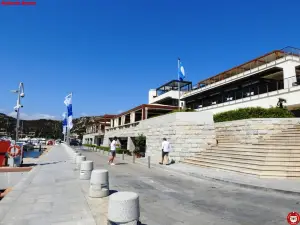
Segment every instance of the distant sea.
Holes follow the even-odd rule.
[[[43,152],[35,151],[24,151],[24,158],[38,158],[41,154]]]

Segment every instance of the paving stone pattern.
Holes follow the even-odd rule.
[[[73,166],[70,162],[70,157],[62,146],[54,146],[49,152],[40,159],[38,165],[26,175],[0,203],[0,224],[11,225],[21,225],[26,224],[35,225],[46,225],[50,224],[57,225],[73,225],[77,224],[88,225],[94,225],[97,223],[94,219],[84,192],[82,187],[86,186],[88,182],[83,183],[79,179],[79,172],[73,170]]]

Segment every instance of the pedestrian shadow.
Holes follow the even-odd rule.
[[[148,225],[146,224],[145,224],[139,221],[137,224],[138,225]]]
[[[127,165],[129,163],[116,163],[116,165]]]

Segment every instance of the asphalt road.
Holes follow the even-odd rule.
[[[141,221],[143,225],[210,225],[214,224],[231,225],[288,225],[286,217],[289,212],[294,211],[300,212],[300,198],[278,193],[273,193],[256,190],[252,190],[227,184],[209,181],[169,172],[156,168],[149,169],[146,167],[138,164],[122,161],[121,157],[117,158],[115,167],[107,164],[107,155],[103,155],[99,153],[83,151],[88,160],[94,161],[95,168],[105,168],[109,170],[110,184],[110,189],[118,191],[132,191],[138,193],[140,197],[141,215]]]

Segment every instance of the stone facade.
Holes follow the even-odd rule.
[[[156,117],[141,121],[137,123],[114,128],[107,129],[104,138],[104,146],[108,146],[111,138],[115,136],[119,138],[128,138],[127,145],[128,150],[134,150],[134,145],[132,139],[140,134],[146,135],[147,150],[146,154],[154,158],[159,159],[161,156],[161,143],[164,136],[171,143],[172,151],[169,156],[176,161],[181,160],[187,157],[190,157],[206,149],[211,145],[216,145],[216,138],[212,113],[206,112],[179,112]]]
[[[234,121],[227,122],[215,123],[215,126],[217,139],[228,138],[232,140],[237,143],[248,144],[254,144],[273,134],[279,133],[286,129],[295,127],[295,126],[300,124],[300,118],[262,118],[260,119],[250,119]]]

